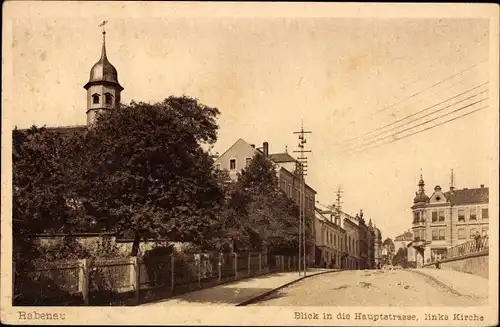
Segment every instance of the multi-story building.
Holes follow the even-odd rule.
[[[479,188],[467,189],[455,189],[452,176],[452,181],[449,191],[444,192],[440,186],[435,186],[434,191],[430,197],[425,194],[425,185],[422,175],[418,184],[419,189],[414,199],[414,204],[411,208],[413,213],[413,228],[414,240],[410,245],[415,251],[415,260],[418,267],[435,259],[445,257],[449,248],[468,241],[478,232],[484,237],[488,234],[489,210],[489,189],[481,184]]]
[[[338,269],[343,268],[342,263],[342,255],[344,252],[344,246],[345,230],[339,225],[339,220],[335,218],[331,211],[323,211],[317,208],[316,207],[315,224],[316,234],[315,243],[316,247],[315,258],[315,266],[334,268]]]
[[[345,213],[342,213],[342,220],[343,228],[345,231],[345,249],[344,262],[343,266],[347,269],[360,269],[361,265],[361,260],[359,248],[359,222],[355,218]]]
[[[359,267],[361,269],[367,269],[366,265],[368,260],[368,245],[367,240],[368,236],[367,236],[369,232],[364,220],[362,210],[360,214],[356,214],[356,219],[358,222],[358,229],[359,237],[358,235],[359,249],[359,254],[360,258]]]
[[[269,146],[268,142],[263,142],[262,148],[256,148],[254,144],[250,144],[240,138],[232,146],[216,159],[215,164],[216,168],[228,171],[229,176],[232,180],[236,180],[239,173],[247,167],[255,155],[263,155],[275,164],[280,187],[289,198],[294,200],[299,205],[301,193],[300,179],[296,169],[299,162],[286,152],[284,153],[269,154]],[[315,239],[315,228],[314,223],[316,191],[305,182],[304,190],[305,194],[305,209],[306,217],[308,217],[311,225],[309,227],[313,234],[308,236]],[[314,247],[310,247],[307,252],[307,261],[310,266],[314,263],[314,259],[315,251]]]
[[[378,229],[375,225],[374,227],[374,237],[373,241],[374,253],[374,261],[375,267],[378,267],[382,265],[382,237],[380,229]]]
[[[367,269],[371,269],[376,267],[375,262],[375,250],[374,246],[375,236],[375,231],[371,220],[370,218],[368,226],[367,241],[366,240],[368,249],[367,254],[368,259],[367,260]]]

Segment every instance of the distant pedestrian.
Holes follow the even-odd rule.
[[[476,231],[476,233],[474,237],[476,245],[476,251],[480,251],[481,249],[481,236],[479,232],[480,231]]]

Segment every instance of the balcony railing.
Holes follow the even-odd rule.
[[[487,236],[477,240],[473,240],[460,244],[449,249],[446,253],[439,256],[432,256],[430,262],[435,263],[438,259],[440,260],[451,259],[468,255],[474,253],[484,251],[489,249],[489,239]]]

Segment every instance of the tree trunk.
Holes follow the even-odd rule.
[[[135,257],[139,254],[138,253],[141,237],[139,232],[135,232],[133,244],[132,246],[131,257]]]

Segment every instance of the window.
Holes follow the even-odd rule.
[[[230,170],[235,170],[236,168],[236,159],[231,159],[230,162]]]
[[[414,212],[414,218],[413,223],[418,223],[419,221],[419,212]]]
[[[106,93],[105,96],[105,101],[106,105],[111,105],[112,103],[112,95],[110,93]]]
[[[482,208],[482,217],[483,219],[487,219],[489,216],[488,208]]]
[[[93,96],[92,94],[92,100],[93,104],[99,104],[99,96],[98,94],[94,94]]]
[[[288,185],[288,194],[287,192],[288,197],[292,197],[292,186],[290,185]]]
[[[470,218],[468,219],[473,220],[477,220],[477,218],[476,207],[471,207],[470,210]]]
[[[250,163],[252,159],[250,158],[246,158],[246,167],[249,167]]]
[[[432,240],[438,240],[438,231],[437,229],[433,229],[432,232]]]
[[[445,231],[444,229],[440,229],[439,232],[439,240],[445,240]]]
[[[437,211],[433,211],[432,214],[432,222],[436,222],[437,220]]]
[[[220,170],[220,164],[216,164],[216,169],[219,170]]]
[[[444,209],[440,209],[439,212],[439,221],[444,221],[445,219],[445,213]]]
[[[458,211],[458,221],[461,222],[465,222],[465,209],[463,208],[459,208]]]
[[[287,188],[286,190],[286,181],[282,181],[281,184],[283,192],[286,192]]]
[[[458,239],[465,239],[465,231],[462,227],[461,229],[458,229]]]
[[[476,233],[477,229],[475,228],[471,228],[470,231],[470,238],[473,239]]]

